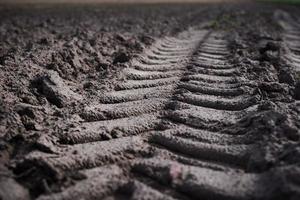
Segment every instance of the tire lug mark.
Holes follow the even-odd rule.
[[[223,199],[257,199],[272,198],[279,187],[278,185],[272,188],[265,184],[269,174],[261,174],[243,173],[234,171],[224,172],[203,168],[183,165],[176,162],[165,160],[166,161],[155,159],[150,159],[137,162],[134,167],[135,170],[159,181],[168,180],[168,182],[161,182],[194,198]]]
[[[193,30],[184,32],[173,38],[166,38],[159,40],[143,53],[130,62],[130,67],[123,70],[126,79],[119,82],[112,91],[101,94],[97,101],[85,107],[78,114],[84,121],[78,122],[78,126],[68,128],[57,134],[61,145],[54,150],[56,155],[37,152],[29,154],[23,163],[34,163],[40,160],[43,166],[52,169],[58,174],[68,171],[84,171],[88,179],[79,181],[62,192],[54,194],[58,199],[74,199],[73,193],[93,198],[113,197],[116,192],[122,192],[122,188],[128,188],[131,197],[139,199],[141,194],[138,190],[145,190],[150,193],[152,198],[163,199],[171,199],[177,195],[166,196],[162,187],[154,188],[143,183],[137,182],[135,171],[145,175],[154,182],[162,182],[169,194],[177,194],[177,189],[191,198],[208,197],[246,199],[253,194],[256,190],[248,192],[239,184],[236,177],[241,176],[246,178],[244,184],[253,185],[257,175],[245,173],[250,157],[251,149],[256,147],[253,138],[246,135],[224,134],[223,130],[235,124],[246,114],[255,110],[255,106],[260,99],[252,90],[250,85],[248,89],[243,88],[248,80],[242,80],[239,76],[239,68],[229,64],[230,54],[227,48],[227,41],[223,39],[223,33],[202,30],[198,31]],[[114,164],[119,166],[127,165],[119,174],[110,176],[113,172],[97,175],[98,171],[107,170],[104,166]],[[103,193],[89,193],[87,187],[100,187],[104,187]],[[119,177],[126,179],[112,186]],[[146,180],[145,176],[141,175],[138,180]],[[231,176],[228,171],[232,172],[233,180],[229,180]],[[229,186],[221,183],[228,180]],[[49,199],[48,195],[39,198]],[[209,181],[212,176],[216,182]],[[131,183],[128,182],[128,175],[131,179]],[[193,178],[188,182],[188,176]],[[182,172],[184,180],[180,178]],[[239,185],[235,189],[232,185]]]

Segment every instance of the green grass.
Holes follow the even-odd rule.
[[[263,2],[278,3],[295,4],[299,4],[300,6],[300,0],[257,0]]]

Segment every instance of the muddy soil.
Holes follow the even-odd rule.
[[[62,5],[0,6],[0,196],[2,200],[53,199],[243,199],[300,199],[300,8],[295,6],[269,5],[250,3],[216,4],[132,5]]]

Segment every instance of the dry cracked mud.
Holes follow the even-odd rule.
[[[136,200],[157,199],[234,199],[238,200],[271,199],[300,199],[300,12],[300,8],[295,6],[269,5],[254,3],[210,4],[136,5],[73,5],[21,6],[0,5],[0,139],[0,200],[19,200],[132,199]]]

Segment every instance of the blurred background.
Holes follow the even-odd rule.
[[[32,3],[189,3],[193,2],[198,3],[206,3],[225,2],[237,2],[258,1],[262,2],[279,3],[291,3],[295,4],[300,3],[300,0],[0,0],[0,3],[6,3],[4,4],[11,3],[9,4]]]
[[[252,1],[250,0],[0,0],[0,3],[156,3],[161,2],[166,3],[181,2],[179,3],[198,2],[203,2],[208,3],[213,2],[211,3],[218,2],[226,2],[235,1],[239,2]]]

